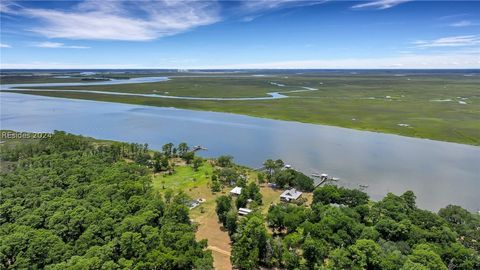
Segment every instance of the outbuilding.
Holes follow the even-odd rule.
[[[242,190],[242,188],[237,186],[231,190],[230,193],[231,195],[236,196],[240,195]]]
[[[238,210],[238,214],[244,216],[249,214],[253,211],[251,209],[245,208],[239,208]]]

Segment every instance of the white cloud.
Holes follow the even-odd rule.
[[[0,1],[0,13],[9,14],[16,14],[19,8],[21,8],[21,6],[13,1],[9,0],[4,0]]]
[[[460,20],[462,21],[455,22],[449,25],[449,26],[456,27],[464,27],[477,25],[478,24],[471,22],[473,21],[464,20]]]
[[[357,4],[351,7],[354,9],[366,9],[370,8],[375,9],[386,9],[391,8],[397,5],[408,2],[413,0],[374,0],[376,1],[372,1],[365,3]]]
[[[113,69],[137,69],[174,68],[197,69],[443,69],[476,69],[480,68],[480,55],[479,51],[473,51],[460,51],[455,53],[435,54],[424,55],[420,54],[412,54],[389,57],[377,58],[345,58],[326,60],[317,59],[315,60],[300,60],[282,61],[258,63],[250,63],[223,65],[195,66],[192,61],[177,61],[170,63],[166,62],[160,66],[149,66],[138,64],[98,64],[43,62],[19,63],[1,63],[0,67],[6,69]]]
[[[33,45],[34,47],[47,48],[59,48],[76,49],[86,49],[91,48],[86,46],[67,45],[57,42],[50,42],[46,41],[48,42],[43,42],[37,43]]]
[[[480,68],[480,54],[476,53],[453,53],[451,54],[423,55],[419,54],[411,54],[392,57],[376,58],[350,58],[326,60],[300,60],[284,61],[261,63],[252,63],[229,65],[196,67],[199,68],[213,68],[240,69],[244,68],[263,69],[400,69],[426,69],[449,68]]]
[[[135,1],[113,0],[84,0],[69,9],[59,9],[25,8],[10,0],[2,0],[0,8],[6,14],[25,16],[40,20],[39,26],[29,30],[50,38],[82,39],[89,40],[110,40],[143,41],[151,40],[184,32],[196,27],[213,24],[221,20],[220,13],[220,6],[217,0],[141,0]],[[239,1],[233,14],[243,16],[243,21],[248,22],[253,20],[270,10],[283,8],[316,5],[330,0],[246,0]]]
[[[259,11],[278,8],[282,7],[291,6],[306,6],[315,5],[327,2],[327,0],[291,0],[247,0],[242,3],[243,8],[244,8],[251,11]]]
[[[72,63],[50,62],[43,62],[35,61],[28,63],[0,63],[0,68],[3,69],[138,69],[144,67],[134,64],[94,64]]]
[[[11,48],[11,46],[7,44],[3,43],[0,43],[0,48]]]
[[[445,37],[433,40],[421,40],[413,42],[413,44],[417,47],[421,48],[444,47],[453,47],[468,46],[472,46],[479,45],[480,43],[480,37],[476,35],[465,35],[463,36],[459,36]]]
[[[310,6],[322,4],[332,0],[246,0],[241,2],[240,3],[240,8],[236,11],[237,15],[243,16],[242,21],[246,22],[250,22],[256,19],[261,16],[268,11],[273,10],[277,10],[285,8],[289,8]]]
[[[184,1],[162,0],[140,1],[107,1],[87,0],[77,5],[74,9],[69,11],[29,8],[22,10],[22,14],[41,20],[45,24],[30,30],[50,38],[84,39],[95,40],[116,40],[139,41],[150,40],[183,32],[196,27],[214,23],[219,20],[218,9],[215,2],[201,1]]]

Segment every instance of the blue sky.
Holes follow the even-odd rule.
[[[317,1],[271,0],[241,1],[194,1],[156,0],[122,1],[118,0],[50,1],[14,1],[2,0],[0,5],[1,11],[1,68],[352,68],[480,68],[480,1],[423,1],[393,0],[356,1]]]

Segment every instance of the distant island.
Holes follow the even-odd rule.
[[[480,215],[450,204],[436,213],[417,208],[415,194],[410,191],[397,195],[389,193],[380,201],[372,201],[362,190],[343,188],[321,174],[321,182],[295,170],[281,160],[268,160],[257,170],[235,164],[231,156],[226,155],[213,159],[205,159],[195,155],[203,147],[193,147],[185,143],[178,144],[166,143],[160,151],[150,149],[148,145],[98,140],[57,131],[53,133],[19,133],[12,131],[2,131],[0,150],[1,163],[0,230],[0,264],[3,269],[209,269],[217,268],[264,269],[480,269]]]

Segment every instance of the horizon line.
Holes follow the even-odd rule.
[[[239,69],[231,68],[0,68],[0,71],[19,70],[158,70],[181,71],[185,72],[194,71],[199,71],[226,70],[232,71],[253,70],[480,70],[480,67],[470,68],[455,67],[445,68],[440,67],[438,68],[237,68]]]

